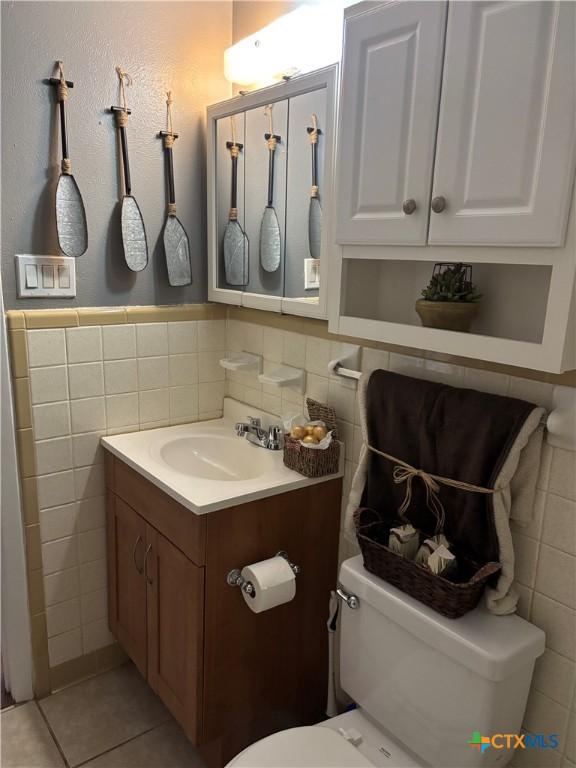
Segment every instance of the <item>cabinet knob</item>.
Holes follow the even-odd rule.
[[[442,196],[437,196],[432,199],[431,204],[432,212],[439,213],[443,212],[446,206],[446,199]]]
[[[404,201],[402,207],[404,214],[410,215],[417,209],[416,201],[411,198]]]

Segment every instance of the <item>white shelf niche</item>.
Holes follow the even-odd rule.
[[[548,265],[487,263],[473,264],[473,280],[482,296],[479,313],[469,334],[540,344],[543,338],[552,270]],[[343,315],[411,326],[422,327],[414,305],[421,296],[421,291],[428,283],[432,274],[433,261],[355,259],[347,262],[347,279],[344,284],[342,300]]]

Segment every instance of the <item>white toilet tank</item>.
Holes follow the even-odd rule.
[[[504,766],[511,758],[511,752],[490,747],[482,753],[468,744],[475,730],[484,736],[520,733],[535,660],[544,651],[545,637],[542,631],[517,616],[493,616],[481,607],[457,620],[446,618],[365,570],[360,555],[342,563],[339,581],[344,590],[359,597],[359,607],[353,610],[344,603],[341,608],[340,674],[342,687],[369,716],[426,763],[433,766],[464,768],[471,766]]]

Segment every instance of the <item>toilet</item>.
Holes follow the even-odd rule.
[[[364,569],[361,555],[342,562],[339,579],[343,594],[357,597],[355,609],[343,600],[341,607],[340,679],[342,687],[358,707],[314,726],[293,728],[268,736],[243,750],[228,765],[237,768],[304,768],[374,766],[394,768],[433,766],[437,768],[462,768],[504,766],[510,761],[514,750],[469,744],[474,735],[519,734],[535,661],[545,648],[545,633],[516,615],[494,616],[481,606],[457,620],[447,619]]]

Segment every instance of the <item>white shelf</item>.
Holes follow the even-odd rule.
[[[305,370],[283,365],[267,374],[262,373],[257,376],[260,383],[280,388],[289,387],[304,393],[305,387]]]
[[[259,373],[262,369],[262,356],[244,352],[243,352],[227,358],[220,359],[219,363],[222,368],[233,371],[249,371],[257,370]]]

